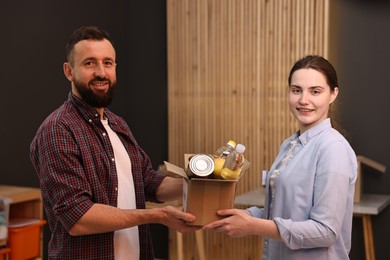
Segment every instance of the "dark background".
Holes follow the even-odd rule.
[[[331,4],[330,20],[331,26],[331,40],[330,57],[337,67],[339,78],[341,95],[339,96],[340,120],[347,133],[351,144],[357,154],[365,156],[387,166],[387,171],[383,174],[368,167],[362,167],[363,175],[363,189],[365,193],[390,194],[390,136],[390,52],[390,1],[370,0],[360,0],[356,1],[348,0],[339,1],[333,0]],[[390,207],[387,208],[377,216],[372,216],[372,220],[376,259],[390,259],[390,249],[388,241],[390,234]],[[351,260],[365,259],[362,222],[360,218],[354,218],[352,248],[350,255]]]
[[[82,25],[97,25],[108,31],[115,41],[117,53],[117,72],[118,84],[111,110],[125,119],[142,148],[150,155],[155,169],[167,159],[167,105],[166,14],[165,1],[143,0],[144,1],[104,0],[55,1],[49,0],[2,0],[0,10],[0,50],[2,51],[1,74],[2,123],[0,129],[2,140],[0,159],[1,171],[0,184],[39,187],[39,182],[29,158],[29,145],[37,129],[45,117],[65,101],[70,90],[70,84],[64,76],[62,67],[65,60],[65,43],[73,30]],[[156,258],[168,258],[168,230],[162,225],[152,225]],[[44,237],[46,246],[49,235],[48,225],[46,224]]]
[[[72,30],[81,25],[97,25],[109,31],[116,42],[118,87],[111,110],[121,116],[127,121],[139,143],[150,156],[156,169],[167,157],[167,86],[166,1],[145,0],[141,1],[107,0],[58,1],[46,0],[2,0],[0,15],[2,61],[1,65],[3,123],[0,132],[2,144],[0,151],[0,184],[39,187],[38,180],[29,158],[29,145],[38,127],[47,115],[66,100],[71,86],[62,73],[62,65],[65,60],[64,45]],[[389,142],[390,81],[390,5],[383,1],[362,1],[331,1],[331,31],[330,60],[335,64],[340,79],[339,120],[349,135],[350,142],[357,154],[366,156],[390,167]],[[372,217],[377,260],[390,257],[390,248],[387,243],[390,232],[390,209],[386,208],[380,215]],[[382,174],[364,167],[364,192],[390,194],[390,176],[388,172]],[[364,247],[362,223],[359,218],[354,219],[351,259],[356,260],[364,259]],[[164,226],[152,225],[156,257],[168,258],[168,233]],[[48,230],[45,226],[45,246],[48,238]]]

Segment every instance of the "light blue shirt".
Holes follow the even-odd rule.
[[[330,119],[325,120],[306,131],[301,136],[296,133],[282,143],[280,151],[267,175],[266,185],[265,208],[252,207],[248,209],[252,215],[256,217],[274,220],[278,228],[282,241],[278,241],[264,237],[263,248],[263,260],[284,260],[295,259],[299,260],[312,259],[319,260],[326,259],[330,260],[349,259],[348,255],[351,247],[351,238],[355,181],[357,177],[357,161],[355,153],[344,137],[331,126]],[[295,139],[298,141],[292,156],[280,173],[273,176],[274,199],[269,185],[271,176],[280,162],[285,156],[290,146],[290,142]]]

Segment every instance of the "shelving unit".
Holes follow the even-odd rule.
[[[42,202],[41,193],[39,188],[24,187],[16,186],[0,185],[0,197],[4,197],[9,198],[12,200],[10,204],[9,213],[9,218],[28,218],[43,219],[43,209]],[[42,257],[42,251],[43,233],[41,229],[39,245],[40,245],[40,254]]]

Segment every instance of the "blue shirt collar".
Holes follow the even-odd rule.
[[[321,122],[312,127],[306,131],[302,134],[300,134],[300,131],[298,131],[291,137],[291,141],[297,139],[298,139],[302,146],[306,145],[312,138],[320,133],[325,130],[331,128],[331,123],[330,118],[326,118]]]

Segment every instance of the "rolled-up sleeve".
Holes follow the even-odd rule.
[[[93,205],[91,199],[92,195],[90,187],[86,180],[79,149],[75,143],[71,135],[60,126],[49,126],[43,130],[41,134],[32,148],[33,160],[40,176],[42,191],[46,193],[45,198],[50,204],[57,219],[60,220],[65,229],[69,231],[73,226]]]
[[[263,208],[255,207],[251,207],[247,209],[246,209],[253,217],[262,218],[263,218],[264,210]]]

